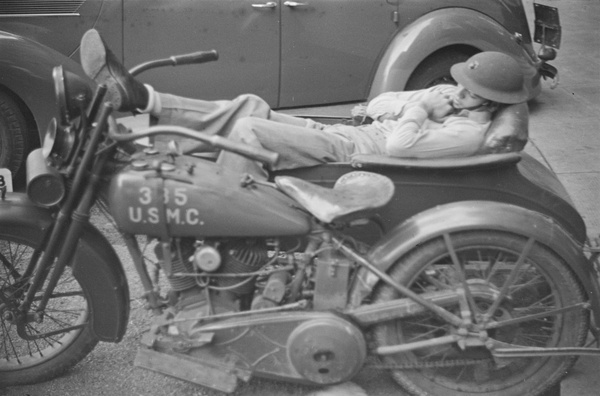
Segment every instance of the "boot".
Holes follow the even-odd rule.
[[[91,29],[86,32],[81,41],[81,63],[85,73],[97,83],[107,85],[107,91],[106,99],[113,105],[116,110],[133,112],[137,110],[146,108],[149,100],[147,88],[133,77],[117,59],[116,57],[105,44],[97,30]]]

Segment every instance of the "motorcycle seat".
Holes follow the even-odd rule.
[[[353,171],[340,177],[332,188],[323,187],[295,177],[287,176],[276,176],[275,182],[279,189],[292,198],[304,208],[319,220],[325,223],[330,223],[354,218],[365,217],[370,211],[386,205],[394,195],[394,184],[388,177],[375,173],[360,171]]]

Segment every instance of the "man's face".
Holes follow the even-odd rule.
[[[452,98],[452,106],[456,109],[467,109],[476,108],[481,105],[488,101],[487,100],[473,93],[461,85],[459,83],[455,92]]]

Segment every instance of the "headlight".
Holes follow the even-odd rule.
[[[56,99],[58,107],[60,125],[69,125],[71,121],[82,115],[91,100],[92,90],[85,80],[73,73],[64,70],[62,66],[56,66],[53,70],[53,77]]]

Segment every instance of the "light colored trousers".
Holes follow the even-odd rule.
[[[210,134],[223,136],[236,141],[263,148],[279,153],[281,158],[272,170],[289,169],[316,165],[328,162],[349,161],[354,153],[384,153],[385,139],[378,130],[370,126],[326,125],[307,119],[287,115],[273,111],[264,100],[254,95],[241,95],[233,100],[207,101],[185,98],[167,94],[159,94],[162,107],[159,117],[159,123],[183,126]],[[249,173],[256,177],[267,178],[267,173],[261,164],[234,153],[222,151],[217,161],[222,166],[235,171]]]

